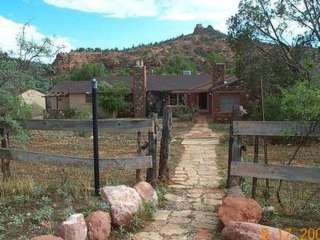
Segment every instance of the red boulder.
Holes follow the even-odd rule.
[[[222,204],[218,210],[218,214],[219,218],[224,225],[226,225],[234,221],[243,222],[248,222],[257,223],[261,220],[263,211],[261,207],[255,200],[246,198],[244,197],[231,197],[227,196],[229,197],[224,198]]]
[[[75,214],[71,216],[68,219],[62,223],[60,229],[60,233],[59,235],[65,240],[86,240],[87,236],[87,228],[85,220],[83,214]]]
[[[158,197],[156,192],[152,186],[148,183],[144,181],[142,181],[138,183],[134,186],[134,188],[138,193],[143,201],[150,202],[154,204],[155,205],[157,205],[158,201]]]
[[[111,219],[110,214],[102,211],[98,211],[91,213],[87,218],[88,235],[88,239],[91,240],[107,240],[110,234],[111,230]]]
[[[284,240],[282,239],[291,240],[297,240],[299,239],[295,236],[285,231],[275,228],[267,226],[252,223],[240,222],[234,222],[229,224],[223,229],[222,234],[224,240],[263,240],[261,239],[270,240]]]

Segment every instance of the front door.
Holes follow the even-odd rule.
[[[198,98],[199,110],[206,111],[204,110],[208,110],[208,104],[207,93],[199,93]]]

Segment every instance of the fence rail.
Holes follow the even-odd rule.
[[[59,130],[63,131],[76,130],[92,130],[92,120],[64,120],[66,119],[61,120],[59,119],[55,120],[51,120],[29,120],[21,122],[21,126],[26,129],[31,130],[54,130],[58,131]],[[152,131],[154,127],[154,121],[151,119],[104,119],[98,121],[99,129],[105,129],[111,132],[116,132],[123,131],[127,132],[148,131]],[[9,128],[4,122],[0,122],[0,128]]]
[[[266,179],[281,180],[303,182],[316,183],[320,183],[320,167],[306,167],[298,166],[276,165],[268,165],[259,163],[245,162],[233,162],[231,168],[231,175],[236,176],[249,177],[253,177],[262,179]]]
[[[66,165],[92,167],[93,165],[93,159],[91,158],[75,157],[71,156],[50,154],[19,150],[15,149],[8,149],[0,148],[0,158],[2,158],[19,161],[23,161],[43,163],[58,165]],[[152,168],[152,156],[135,156],[133,157],[118,158],[108,159],[100,159],[100,166],[101,168],[121,170],[134,170],[139,169]]]
[[[244,136],[305,136],[320,137],[320,127],[317,123],[309,122],[302,122],[280,121],[262,121],[264,122],[258,121],[233,121],[233,135]]]
[[[239,184],[240,177],[252,177],[253,181],[252,196],[255,197],[256,185],[256,179],[267,179],[316,183],[320,183],[320,167],[310,166],[280,165],[272,165],[267,163],[266,159],[262,160],[258,160],[259,144],[259,138],[265,138],[274,136],[285,137],[291,136],[310,137],[320,137],[320,128],[315,122],[292,122],[286,121],[282,122],[276,121],[265,121],[261,122],[255,121],[233,121],[230,128],[229,155],[228,178],[228,185]],[[242,159],[242,147],[241,138],[244,136],[255,136],[254,153],[254,162],[248,162],[247,159]]]
[[[155,185],[158,171],[157,152],[157,118],[155,115],[153,118],[147,119],[105,119],[97,121],[99,129],[103,129],[109,132],[119,133],[120,132],[140,134],[143,133],[148,133],[148,140],[147,144],[148,150],[147,157],[140,153],[139,156],[110,159],[100,159],[99,162],[100,168],[114,169],[119,170],[135,170],[141,174],[141,169],[147,169],[147,180],[151,183]],[[17,149],[11,149],[9,145],[9,138],[10,128],[5,123],[0,121],[1,138],[0,159],[5,159],[5,161],[1,161],[1,167],[3,176],[8,177],[10,173],[9,165],[11,160],[22,161],[48,163],[46,164],[67,165],[75,165],[89,167],[93,168],[94,164],[93,159],[74,156],[68,156],[34,152]],[[62,131],[72,131],[79,130],[92,131],[93,122],[89,120],[78,120],[52,119],[50,120],[29,120],[21,122],[21,126],[26,129],[31,130]]]

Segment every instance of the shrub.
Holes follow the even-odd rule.
[[[113,114],[114,118],[118,112],[123,111],[128,107],[127,97],[129,94],[129,88],[123,84],[119,83],[117,84],[112,85],[114,86],[102,85],[99,88],[100,95],[99,97],[101,108],[107,112],[105,113]]]
[[[71,108],[63,110],[63,112],[64,118],[69,119],[89,119],[91,115],[91,111],[90,113],[89,109],[83,109],[79,110],[79,109],[78,109]]]

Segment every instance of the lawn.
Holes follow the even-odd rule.
[[[72,167],[49,165],[38,163],[28,163],[11,161],[12,177],[6,183],[1,182],[0,189],[0,239],[28,239],[34,235],[55,233],[60,222],[74,212],[87,214],[97,209],[109,210],[109,206],[93,195],[93,170],[81,167]],[[92,157],[92,140],[90,135],[77,132],[65,132],[31,131],[29,141],[22,145],[12,139],[11,146],[17,148],[23,148],[31,151],[87,157]],[[100,138],[100,154],[101,158],[128,156],[136,155],[136,134],[108,134],[102,132]],[[131,186],[135,184],[135,171],[103,170],[101,174],[101,186],[124,184]],[[175,122],[174,126],[171,156],[170,170],[176,165],[180,157],[182,150],[180,136],[190,128],[190,123]],[[144,224],[136,218],[130,229],[117,229],[117,236],[113,236],[114,239],[128,239],[125,231],[135,231]],[[147,134],[143,134],[143,142],[147,140]]]
[[[269,206],[273,206],[276,211],[264,215],[262,223],[267,225],[289,230],[301,237],[305,232],[309,230],[310,234],[309,238],[305,237],[305,239],[317,239],[316,237],[312,238],[313,231],[320,228],[320,189],[319,185],[306,183],[288,182],[283,182],[280,194],[282,204],[279,204],[276,196],[276,192],[279,182],[275,180],[270,182],[269,190],[267,189],[265,180],[258,180],[257,193],[257,201],[264,207]],[[290,158],[297,147],[295,143],[297,139],[280,139],[274,138],[268,141],[268,155],[269,163],[276,164],[283,164]],[[296,160],[293,164],[300,165],[320,166],[320,154],[319,143],[316,141],[311,141],[299,151]],[[210,125],[214,129],[220,134],[221,144],[216,147],[218,162],[225,180],[226,179],[228,156],[228,129],[227,125]],[[253,140],[246,137],[243,141],[247,147],[244,158],[249,161],[253,161]],[[251,198],[252,178],[244,178],[242,184],[242,189],[247,196]],[[260,150],[259,159],[263,159],[263,143],[260,141]],[[225,181],[220,185],[225,187]]]

